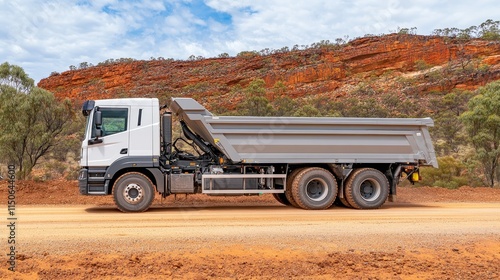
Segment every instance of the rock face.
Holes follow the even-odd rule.
[[[273,94],[273,88],[279,81],[286,87],[285,94],[296,99],[312,95],[339,96],[347,94],[360,82],[377,84],[378,88],[390,90],[404,90],[402,86],[395,86],[395,80],[411,77],[412,92],[423,93],[438,90],[452,90],[453,88],[474,89],[490,81],[500,79],[500,43],[481,40],[461,41],[435,36],[391,34],[386,36],[360,38],[343,45],[329,45],[303,50],[294,50],[266,55],[251,53],[232,58],[216,58],[187,61],[159,60],[118,63],[64,72],[41,80],[38,86],[53,92],[60,98],[69,98],[80,104],[82,100],[124,97],[157,97],[165,99],[171,96],[192,96],[209,105],[215,98],[225,98],[228,103],[235,103],[229,99],[241,99],[237,95],[231,94],[237,86],[245,87],[253,80],[259,78],[265,81],[268,95]]]

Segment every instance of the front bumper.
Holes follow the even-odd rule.
[[[104,179],[104,172],[101,170],[94,171],[90,171],[86,168],[82,168],[79,173],[78,182],[80,194],[85,195],[108,195],[109,181]]]

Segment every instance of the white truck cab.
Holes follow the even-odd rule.
[[[87,116],[85,135],[82,144],[80,166],[87,170],[80,171],[80,176],[87,176],[93,180],[93,186],[87,190],[88,194],[109,194],[109,190],[105,184],[106,178],[111,178],[112,174],[108,172],[111,167],[122,169],[129,165],[141,165],[149,167],[157,166],[160,154],[159,103],[157,98],[126,98],[124,99],[115,99],[88,101],[84,104],[83,114]]]

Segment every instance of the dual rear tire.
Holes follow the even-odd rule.
[[[348,179],[344,187],[344,197],[349,206],[356,209],[374,209],[379,208],[384,204],[388,197],[389,193],[389,182],[386,176],[378,170],[370,168],[361,168],[354,171],[353,172]]]
[[[323,168],[315,167],[296,169],[288,176],[285,194],[275,194],[275,198],[283,204],[305,209],[317,210],[326,209],[332,205],[336,199],[344,206],[359,209],[374,209],[379,208],[386,202],[389,192],[389,183],[387,178],[381,171],[371,168],[362,168],[354,170],[347,180],[343,190],[343,197],[337,197],[338,188],[336,179],[331,172]]]
[[[333,203],[337,195],[337,185],[334,175],[325,169],[316,167],[301,169],[291,181],[291,192],[296,204],[301,208],[315,210],[328,209]]]
[[[319,210],[329,208],[335,200],[337,193],[337,185],[334,176],[328,171],[322,168],[312,167],[310,168],[301,168],[293,170],[288,176],[287,180],[285,193],[281,194],[273,194],[273,195],[277,201],[285,205],[290,205],[298,208]]]

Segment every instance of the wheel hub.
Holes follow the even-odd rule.
[[[141,186],[134,183],[130,183],[132,184],[127,185],[124,190],[123,193],[124,198],[131,204],[135,204],[139,203],[142,199],[144,195],[143,193],[143,189]]]
[[[320,201],[324,199],[328,194],[328,187],[325,181],[324,181],[320,179],[314,179],[309,182],[306,187],[306,193],[308,197],[312,200],[316,201]]]
[[[381,187],[379,183],[373,180],[366,180],[361,184],[360,189],[360,193],[363,199],[367,201],[372,201],[376,199],[377,199],[381,192]]]
[[[372,188],[371,184],[364,183],[362,187],[362,195],[366,198],[368,198],[373,195],[373,186]]]

